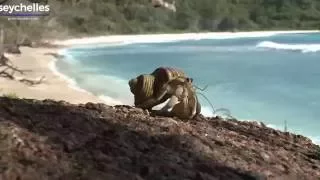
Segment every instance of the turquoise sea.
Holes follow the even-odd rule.
[[[65,58],[58,61],[56,65],[58,70],[74,80],[79,87],[87,90],[101,97],[109,97],[127,104],[133,104],[133,99],[127,83],[129,79],[143,73],[150,73],[159,66],[171,66],[183,69],[189,76],[193,77],[196,85],[200,87],[208,86],[204,93],[216,108],[228,108],[233,116],[242,120],[254,120],[261,121],[270,126],[284,130],[284,121],[287,121],[288,130],[297,133],[305,135],[311,138],[320,145],[320,33],[307,33],[305,34],[280,34],[267,37],[254,37],[226,39],[216,39],[190,40],[173,42],[129,44],[117,46],[109,46],[105,44],[99,44],[87,46],[75,46],[64,51]],[[210,116],[212,112],[208,102],[199,95],[203,108],[203,114]]]

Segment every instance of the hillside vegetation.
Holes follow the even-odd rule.
[[[152,7],[151,0],[48,0],[51,7],[51,13],[50,17],[45,17],[39,21],[22,21],[17,25],[17,21],[8,21],[6,17],[1,17],[0,23],[5,25],[11,32],[11,36],[15,34],[25,34],[34,38],[56,38],[70,36],[113,34],[152,33],[215,31],[261,30],[292,29],[319,29],[320,25],[320,1],[316,0],[176,0],[176,13],[162,8],[156,8]],[[169,3],[173,0],[167,0]]]

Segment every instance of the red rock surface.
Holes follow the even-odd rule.
[[[201,117],[187,122],[172,118],[150,116],[148,112],[138,109],[125,106],[112,107],[101,104],[72,105],[65,102],[25,100],[0,98],[0,179],[21,180],[71,179],[110,180],[132,180],[148,180],[180,180],[185,179],[198,180],[264,179],[299,180],[307,179],[314,180],[320,179],[320,148],[314,144],[308,139],[302,136],[282,132],[268,128],[262,124],[251,122],[244,122],[233,120],[225,121],[218,118],[207,118]]]

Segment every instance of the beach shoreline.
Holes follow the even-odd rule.
[[[69,39],[62,41],[53,41],[52,43],[62,46],[81,48],[88,48],[96,47],[104,46],[102,47],[113,46],[119,46],[131,44],[146,43],[158,43],[173,42],[189,40],[197,40],[210,39],[212,40],[229,39],[257,37],[268,37],[281,34],[287,34],[316,33],[320,33],[320,30],[314,30],[312,31],[274,31],[240,32],[228,32],[206,33],[196,33],[174,34],[157,34],[135,35],[116,35],[106,36],[90,37],[86,37],[75,39]],[[311,137],[307,136],[312,139],[315,144],[320,144],[318,137]],[[275,128],[273,124],[268,124],[267,126],[274,129],[284,129],[279,127]],[[208,112],[204,115],[208,116]],[[110,100],[109,96],[107,100]],[[258,122],[262,122],[259,119]]]
[[[3,95],[9,94],[13,94],[21,98],[35,99],[42,100],[47,99],[51,99],[59,101],[67,101],[73,104],[86,103],[86,102],[103,103],[107,103],[100,99],[89,92],[81,89],[77,88],[72,81],[68,81],[66,75],[64,79],[63,77],[64,75],[58,72],[55,67],[55,63],[58,59],[49,54],[58,53],[59,49],[51,48],[38,48],[20,47],[21,54],[5,54],[16,67],[23,70],[28,70],[31,72],[26,72],[22,75],[16,73],[15,76],[21,78],[27,78],[33,80],[37,80],[43,76],[45,77],[44,81],[40,84],[34,85],[32,86],[24,84],[18,81],[6,79],[7,78],[0,78],[1,85],[2,83],[0,94]]]
[[[33,86],[28,86],[22,83],[2,78],[0,80],[4,85],[0,90],[0,94],[4,94],[13,93],[20,97],[26,98],[43,99],[65,100],[71,103],[97,102],[109,105],[118,105],[123,103],[111,97],[100,95],[95,95],[84,89],[79,88],[74,80],[66,75],[58,71],[56,67],[56,62],[60,59],[53,55],[63,56],[66,49],[80,45],[86,45],[93,46],[97,44],[103,44],[107,46],[114,46],[135,43],[156,43],[178,41],[189,40],[212,39],[222,39],[248,37],[261,37],[272,36],[278,34],[316,33],[320,30],[312,30],[308,31],[267,31],[245,32],[221,32],[199,33],[169,34],[157,34],[135,35],[116,35],[92,37],[86,37],[74,39],[58,40],[51,40],[47,42],[58,47],[59,48],[53,48],[35,47],[37,48],[21,47],[20,49],[22,53],[18,55],[10,54],[5,54],[18,68],[25,69],[29,69],[33,72],[26,73],[25,77],[35,79],[45,76],[45,81],[41,84]]]
[[[226,39],[239,38],[262,37],[266,37],[275,35],[280,34],[290,34],[313,33],[319,33],[320,30],[308,30],[302,31],[293,30],[291,31],[263,31],[241,32],[219,32],[197,33],[170,34],[149,34],[127,35],[111,35],[103,36],[85,37],[72,39],[58,40],[51,40],[50,43],[60,46],[65,46],[67,47],[81,45],[103,44],[110,45],[110,46],[119,45],[131,44],[138,43],[154,43],[171,42],[188,40],[217,39]]]
[[[212,39],[225,39],[247,37],[261,37],[272,36],[278,34],[314,33],[319,33],[320,31],[278,31],[256,32],[240,32],[198,33],[176,34],[162,34],[140,35],[117,35],[111,36],[89,37],[74,39],[68,39],[61,41],[49,41],[52,44],[62,48],[45,48],[39,47],[35,48],[23,47],[20,48],[22,53],[20,55],[6,54],[7,57],[18,67],[22,69],[29,69],[33,71],[26,73],[25,77],[35,79],[45,75],[45,81],[41,84],[33,86],[28,86],[19,82],[0,78],[0,80],[3,85],[0,90],[0,94],[14,93],[21,98],[28,98],[41,100],[45,99],[62,100],[75,104],[91,102],[96,103],[102,103],[113,106],[123,104],[119,101],[110,97],[95,95],[86,90],[79,88],[74,80],[57,70],[56,63],[60,59],[52,55],[48,55],[48,53],[60,55],[64,55],[66,49],[81,45],[88,46],[94,46],[97,44],[103,44],[107,46],[112,46],[136,43],[156,43],[178,41],[189,40]]]
[[[48,43],[56,46],[61,47],[56,53],[62,56],[68,56],[67,49],[75,47],[78,48],[89,48],[96,47],[121,46],[130,44],[147,43],[158,43],[173,42],[191,40],[199,40],[208,39],[212,40],[229,39],[245,38],[256,37],[268,37],[280,34],[290,34],[313,33],[320,33],[320,30],[293,30],[291,31],[260,31],[238,32],[219,32],[197,33],[170,34],[152,34],[124,35],[109,35],[103,36],[85,37],[73,39],[57,40],[47,40]],[[128,102],[125,103],[104,94],[100,95],[96,95],[100,100],[109,105],[116,105],[120,104],[133,105],[133,101],[128,104]],[[68,77],[60,72],[56,71],[56,68],[50,68],[59,76],[68,81],[73,88],[81,91],[88,92],[87,90],[82,89],[78,87],[76,82],[72,80],[72,77]],[[210,116],[213,114],[209,112]]]

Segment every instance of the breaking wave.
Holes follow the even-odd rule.
[[[112,76],[104,74],[105,71],[99,71],[99,68],[95,69],[96,66],[106,69],[116,66],[117,70],[128,69],[129,63],[125,66],[121,66],[117,67],[112,61],[116,61],[117,55],[122,55],[117,59],[136,58],[149,58],[159,54],[172,55],[172,52],[180,52],[171,57],[179,57],[183,55],[191,59],[187,59],[191,67],[193,58],[184,54],[193,52],[205,55],[197,59],[204,58],[204,63],[214,62],[214,66],[224,67],[225,65],[222,60],[241,59],[247,55],[237,53],[240,52],[249,53],[254,57],[260,54],[256,51],[261,51],[273,57],[278,58],[279,53],[271,53],[275,50],[284,51],[289,51],[290,56],[292,51],[303,53],[320,52],[320,43],[312,41],[315,44],[306,44],[306,40],[296,43],[287,44],[283,41],[289,41],[289,37],[283,38],[273,42],[266,38],[265,41],[254,39],[235,40],[235,42],[214,41],[202,42],[184,42],[173,44],[156,45],[153,43],[162,42],[167,42],[170,38],[166,36],[156,37],[146,37],[134,38],[130,36],[123,39],[115,39],[114,41],[109,37],[103,40],[94,40],[87,43],[87,39],[82,39],[81,42],[68,42],[73,46],[59,53],[66,55],[64,60],[71,66],[63,69],[71,70],[73,73],[66,71],[69,76],[74,78],[70,83],[74,88],[78,85],[97,96],[107,104],[111,105],[120,104],[128,104],[133,105],[133,98],[128,89],[126,80],[121,78],[116,75]],[[204,100],[201,113],[205,116],[210,117],[217,115],[209,105]],[[303,132],[309,132],[306,134],[315,144],[320,144],[320,138],[318,132],[312,133],[304,129]],[[239,103],[229,100],[226,104],[234,104],[231,115],[237,115],[232,112],[237,111],[236,107],[246,103],[239,100]],[[273,122],[269,122],[268,126],[277,129],[282,130],[281,123]],[[97,65],[86,66],[85,64],[90,63],[89,59],[98,59],[99,61],[94,61]],[[218,79],[223,78],[229,80],[229,74],[226,74],[227,77],[221,76],[213,77]],[[216,35],[212,35],[211,39],[225,39]],[[189,36],[184,35],[180,40],[189,40]],[[108,41],[115,42],[111,45],[103,41]],[[238,65],[239,61],[233,61],[229,62]],[[162,61],[163,64],[171,64],[167,61]],[[109,61],[102,60],[109,56]],[[88,59],[82,62],[80,59]],[[219,116],[224,115],[220,111]],[[178,39],[173,40],[168,42],[174,42]],[[110,47],[108,46],[118,46],[120,47]],[[221,102],[219,106],[224,106]],[[197,37],[199,41],[202,38]],[[131,46],[121,46],[123,45],[129,45]],[[299,131],[302,131],[302,126]],[[134,43],[138,44],[130,45]]]
[[[319,145],[320,145],[320,136],[304,136],[310,139],[314,144]],[[266,126],[270,128],[278,130],[283,131],[283,128],[280,128],[280,127],[273,124],[267,124]],[[301,134],[302,133],[298,133],[293,130],[290,130],[289,128],[289,132],[297,134]]]
[[[278,43],[270,41],[262,41],[255,46],[259,48],[264,48],[280,50],[284,50],[299,51],[303,53],[318,52],[320,52],[320,44],[290,44]]]

